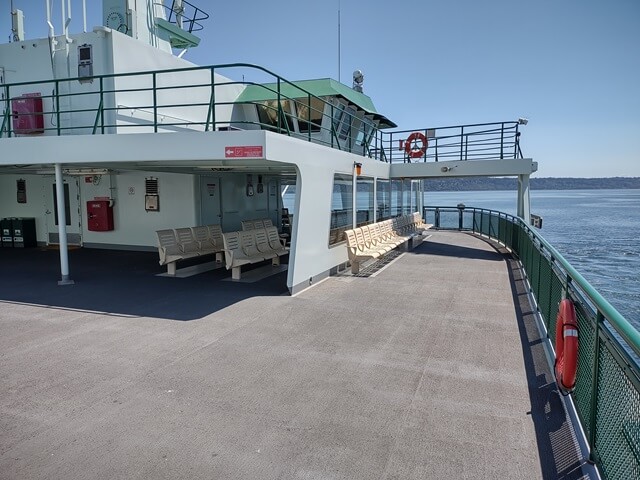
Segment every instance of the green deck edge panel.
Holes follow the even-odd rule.
[[[156,26],[168,34],[168,39],[172,47],[177,48],[189,48],[197,46],[200,42],[200,38],[161,18],[156,17],[155,22]]]
[[[289,98],[305,98],[310,94],[317,97],[338,96],[343,98],[358,108],[373,116],[386,127],[393,128],[398,127],[395,123],[377,112],[371,98],[364,94],[356,91],[341,83],[329,78],[288,82],[284,81],[280,82],[280,92],[282,97]],[[277,99],[278,83],[268,83],[260,85],[249,85],[240,95],[236,101],[242,103],[260,102]]]

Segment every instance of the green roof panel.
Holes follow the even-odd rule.
[[[369,114],[373,115],[381,123],[381,127],[396,127],[396,124],[377,112],[370,97],[330,78],[320,79],[306,80],[291,82],[282,81],[280,84],[280,94],[284,97],[293,99],[307,97],[308,93],[318,97],[333,96],[338,96],[343,98],[353,105]],[[258,102],[277,99],[278,83],[268,83],[260,85],[248,85],[235,102],[243,103]]]

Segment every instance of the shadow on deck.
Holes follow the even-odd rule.
[[[287,293],[285,271],[251,284],[223,281],[230,278],[230,272],[223,267],[186,278],[172,278],[155,276],[167,269],[158,265],[158,254],[153,252],[145,252],[80,248],[69,250],[70,275],[75,285],[57,286],[60,275],[59,251],[52,249],[41,248],[27,249],[0,248],[0,301],[23,303],[67,309],[106,312],[112,315],[152,317],[183,321],[199,319],[247,298],[259,296],[275,296]],[[190,262],[182,262],[179,267],[189,266]],[[249,271],[251,266],[245,266],[242,271]]]

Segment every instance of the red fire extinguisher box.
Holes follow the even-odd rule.
[[[44,132],[43,102],[40,93],[30,93],[12,99],[11,103],[13,118],[13,131],[17,134],[39,134]]]
[[[87,202],[87,208],[88,230],[91,231],[109,231],[114,230],[113,212],[113,208],[111,205],[109,200],[92,200]]]

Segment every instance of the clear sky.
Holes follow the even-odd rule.
[[[341,20],[341,80],[350,86],[352,70],[361,69],[365,76],[364,89],[379,111],[405,129],[511,120],[526,116],[530,123],[522,129],[522,152],[540,163],[537,176],[640,176],[640,0],[485,0],[397,0],[322,0],[241,0],[222,2],[189,0],[212,15],[205,25],[200,46],[184,55],[186,59],[201,65],[242,62],[259,64],[291,80],[338,77],[338,8]],[[27,38],[46,36],[45,0],[14,0],[14,6],[24,11]],[[0,0],[0,33],[4,42],[10,35],[10,0]],[[102,23],[100,0],[87,0],[89,27]],[[81,31],[81,1],[72,0],[74,20],[70,31]],[[54,13],[59,14],[61,0],[51,0],[55,5]],[[59,33],[59,19],[54,25]]]

